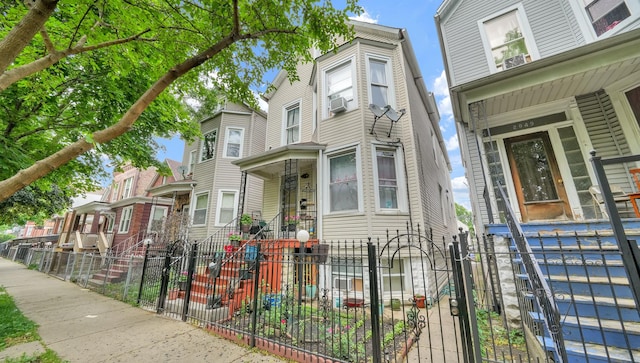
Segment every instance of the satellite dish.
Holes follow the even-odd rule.
[[[391,137],[390,136],[394,123],[398,122],[401,117],[406,113],[405,109],[400,109],[399,111],[395,111],[394,109],[389,106],[389,110],[386,112],[386,116],[392,121],[390,129],[388,133],[388,137]]]
[[[389,105],[387,105],[383,107],[373,104],[369,104],[369,108],[372,112],[374,115],[374,122],[370,131],[370,134],[373,134],[374,129],[376,123],[378,119],[386,114],[391,108]]]
[[[187,167],[186,167],[182,165],[181,165],[177,167],[177,171],[182,175],[183,179],[185,178],[185,174],[187,170]]]

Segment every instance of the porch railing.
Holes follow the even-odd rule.
[[[605,165],[609,165],[640,161],[640,155],[634,155],[604,159],[596,155],[596,151],[590,151],[591,159],[597,182],[600,187],[605,206],[613,232],[622,255],[623,263],[629,277],[629,281],[635,300],[636,306],[640,306],[640,250],[638,247],[637,241],[628,239],[622,224],[604,167]]]
[[[527,275],[533,293],[533,297],[540,311],[541,311],[545,326],[553,342],[556,355],[561,362],[567,362],[567,355],[562,334],[559,310],[554,299],[554,295],[547,282],[537,262],[533,257],[533,252],[518,221],[516,216],[509,203],[506,194],[502,185],[498,185],[498,190],[502,199],[503,207],[505,214],[506,223],[509,229],[520,259]]]

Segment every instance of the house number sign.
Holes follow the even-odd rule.
[[[540,117],[498,126],[488,129],[483,129],[482,132],[483,137],[488,137],[489,134],[494,135],[508,133],[521,130],[525,130],[534,127],[542,126],[550,124],[567,120],[566,114],[563,112]]]

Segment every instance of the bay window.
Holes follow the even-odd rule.
[[[209,202],[208,199],[209,193],[201,193],[196,196],[196,200],[193,215],[193,225],[202,225],[206,224],[207,216],[207,210]]]
[[[356,91],[354,90],[355,68],[355,59],[350,59],[329,69],[324,72],[325,85],[326,105],[324,108],[324,117],[328,117],[332,115],[331,105],[332,101],[343,97],[346,102],[347,110],[355,109],[357,102]]]
[[[215,154],[215,149],[217,137],[217,129],[215,129],[209,132],[208,132],[203,135],[204,137],[202,141],[201,153],[200,162],[205,161],[214,158]]]
[[[382,107],[388,105],[395,106],[392,84],[391,68],[390,59],[381,56],[367,55],[369,98],[369,103]]]
[[[360,209],[359,182],[358,178],[359,172],[359,167],[357,159],[357,149],[352,149],[344,152],[331,155],[328,157],[329,173],[329,212],[352,211],[357,211]]]
[[[241,158],[242,154],[243,137],[244,131],[242,128],[227,128],[225,140],[225,144],[224,155],[228,158]]]
[[[234,218],[236,214],[236,210],[237,198],[236,199],[237,191],[220,191],[219,193],[217,213],[217,225],[225,225],[231,222]]]

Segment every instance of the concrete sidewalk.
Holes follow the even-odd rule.
[[[171,320],[98,294],[39,272],[29,270],[23,265],[0,258],[0,283],[13,298],[22,313],[39,325],[38,331],[46,346],[56,352],[61,358],[70,362],[240,362],[283,363],[280,358],[255,352],[218,337],[210,335],[202,329],[180,321]],[[0,352],[0,359],[4,360],[7,356],[18,357],[24,352],[29,353],[34,349],[42,349],[38,343],[14,347]]]

